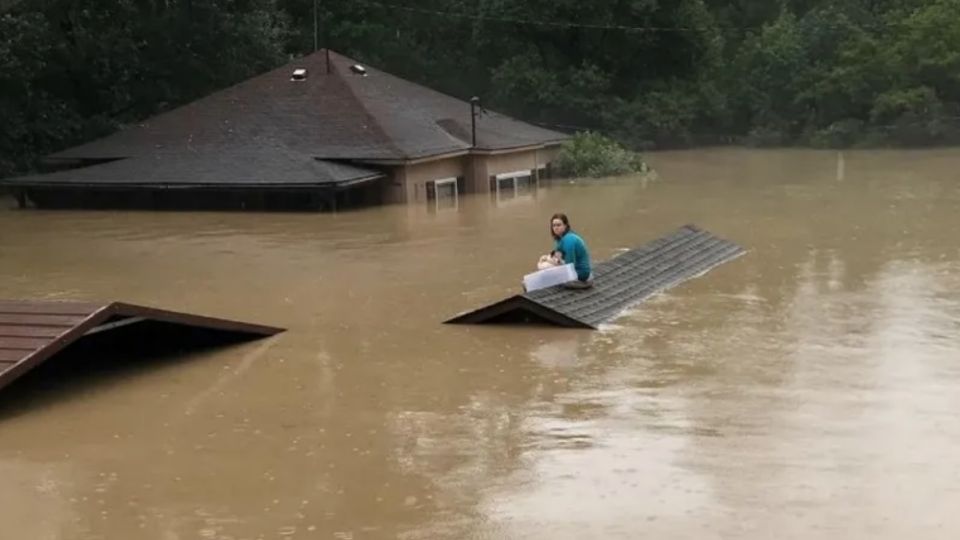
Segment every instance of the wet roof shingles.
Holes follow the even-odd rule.
[[[733,242],[717,237],[692,225],[686,225],[672,233],[596,265],[593,272],[593,287],[586,289],[570,289],[560,285],[523,294],[453,318],[448,323],[483,323],[498,317],[513,304],[514,309],[530,311],[528,302],[532,302],[552,315],[547,319],[554,324],[595,328],[619,315],[625,310],[659,292],[702,274],[714,267],[744,254],[745,250]]]

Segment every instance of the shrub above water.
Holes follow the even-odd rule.
[[[555,162],[556,170],[561,176],[580,177],[595,177],[610,176],[638,172],[645,172],[647,168],[639,153],[626,149],[614,140],[599,134],[590,132],[582,132],[577,134],[570,140],[563,143],[560,154]]]

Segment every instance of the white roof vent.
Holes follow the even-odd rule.
[[[367,70],[362,65],[358,64],[355,64],[350,66],[350,68],[353,73],[365,76],[367,75]]]
[[[290,79],[292,81],[302,81],[306,80],[307,76],[307,70],[303,68],[298,68],[294,70]]]

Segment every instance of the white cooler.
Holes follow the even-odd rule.
[[[560,266],[549,268],[525,275],[523,281],[526,291],[529,292],[576,280],[577,276],[572,263],[568,263]]]

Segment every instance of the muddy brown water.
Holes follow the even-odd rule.
[[[274,338],[72,380],[24,379],[0,397],[0,539],[347,539],[816,538],[957,538],[960,525],[960,150],[849,152],[718,149],[652,154],[659,178],[552,184],[531,195],[497,203],[484,196],[462,198],[457,209],[430,212],[420,206],[378,208],[339,214],[290,214],[0,211],[0,297],[119,300],[289,327]],[[548,245],[547,220],[557,210],[566,211],[598,261],[691,222],[747,247],[749,254],[648,301],[598,332],[544,328],[447,326],[441,320],[513,293]]]

